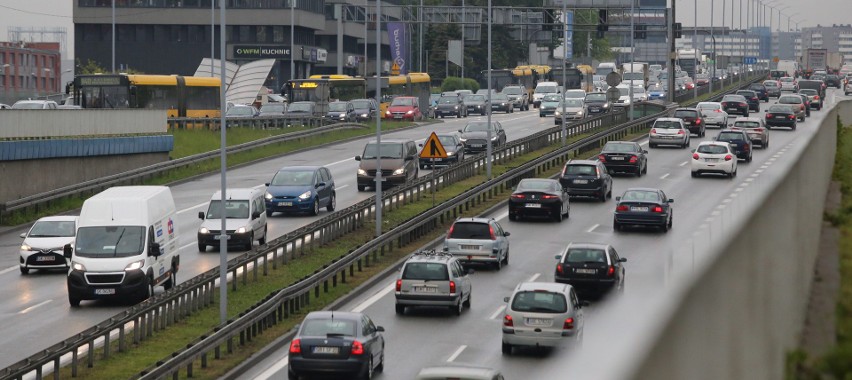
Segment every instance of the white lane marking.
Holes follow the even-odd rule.
[[[528,281],[528,282],[532,282],[536,280],[540,275],[540,273],[535,273],[535,274],[531,276],[531,277]]]
[[[327,167],[337,165],[346,162],[354,160],[354,158],[348,158],[343,160],[342,160],[328,164],[324,165]]]
[[[647,139],[646,141],[640,142],[639,145],[647,145],[649,141]]]
[[[395,285],[396,284],[392,283],[381,290],[352,309],[352,312],[358,313],[362,312],[383,297],[395,289]]]
[[[489,319],[493,319],[491,320],[498,318],[500,315],[504,310],[506,306],[505,305],[501,305],[489,318]]]
[[[19,269],[20,266],[19,265],[5,269],[1,271],[0,270],[0,275],[2,275]]]
[[[42,302],[24,309],[17,314],[23,314],[28,313],[28,312],[33,310],[34,309],[52,302],[53,301],[49,299],[47,300]]]
[[[507,217],[508,215],[508,211],[503,213],[502,213],[495,217],[494,219],[497,220],[501,220]]]
[[[594,225],[588,229],[587,230],[586,232],[590,233],[594,231],[594,230],[600,226],[600,224],[596,224]]]
[[[261,379],[265,380],[271,378],[285,367],[288,365],[289,359],[289,355],[285,355],[278,361],[272,366],[268,368],[264,371],[258,375],[257,379],[259,380]]]
[[[688,164],[689,162],[690,161],[685,161],[680,164],[678,165],[682,167]]]
[[[190,208],[183,209],[177,212],[177,214],[181,214],[188,211],[191,211],[207,204],[208,204],[209,201],[205,201],[205,202],[198,204],[194,206],[188,207]]]
[[[347,183],[346,185],[336,186],[335,190],[339,190],[345,188],[349,186]]]
[[[461,345],[447,360],[447,362],[453,362],[467,347],[467,345]]]
[[[179,248],[179,251],[188,248],[197,244],[197,242],[195,243],[190,243]],[[218,245],[217,246],[218,248]]]
[[[659,178],[661,179],[666,179],[670,174],[671,173],[668,173],[664,174],[664,175]]]

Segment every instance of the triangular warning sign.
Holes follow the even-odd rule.
[[[447,158],[448,156],[446,151],[435,132],[432,132],[430,136],[426,141],[420,153],[420,158]]]

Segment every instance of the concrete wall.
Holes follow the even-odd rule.
[[[6,110],[0,111],[0,139],[82,136],[148,134],[167,133],[167,112],[160,110],[84,110]]]

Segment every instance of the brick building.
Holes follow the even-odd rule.
[[[61,82],[61,58],[59,42],[0,42],[0,102],[11,104],[15,101],[21,99],[56,94],[64,91]]]

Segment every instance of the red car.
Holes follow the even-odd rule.
[[[405,120],[416,121],[423,120],[423,115],[419,106],[419,98],[415,97],[408,97],[400,96],[394,98],[383,116],[384,119]]]

